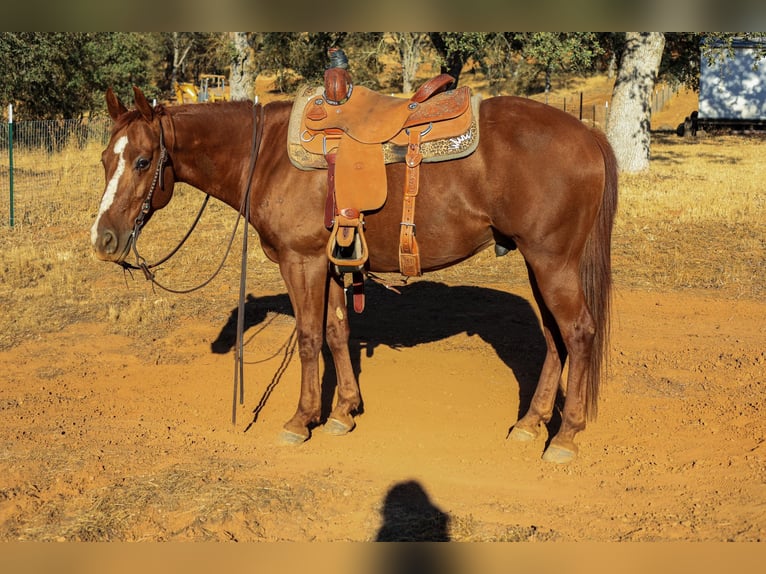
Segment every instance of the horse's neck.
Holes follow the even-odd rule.
[[[188,104],[199,109],[181,109],[172,116],[176,140],[173,161],[177,180],[189,184],[238,209],[240,204],[247,173],[252,136],[253,114],[251,107],[239,104]]]

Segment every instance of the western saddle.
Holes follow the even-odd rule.
[[[446,90],[455,79],[444,73],[426,82],[408,99],[380,94],[361,86],[355,86],[347,69],[347,61],[341,49],[330,49],[331,66],[325,71],[323,87],[304,89],[295,102],[289,130],[288,149],[292,162],[301,169],[327,169],[328,186],[325,210],[325,226],[332,231],[327,246],[327,256],[339,277],[351,272],[353,278],[355,311],[362,312],[364,304],[362,288],[365,264],[369,255],[364,234],[364,213],[382,208],[387,198],[386,164],[404,161],[406,169],[399,247],[399,267],[404,276],[419,276],[421,272],[414,217],[421,162],[441,161],[463,157],[473,152],[478,144],[478,97],[472,98],[468,87]]]

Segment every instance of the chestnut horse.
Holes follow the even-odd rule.
[[[456,264],[493,245],[500,254],[515,248],[522,254],[541,317],[547,352],[528,412],[514,424],[510,437],[522,441],[533,440],[552,416],[559,387],[565,395],[560,427],[543,454],[545,461],[568,462],[577,456],[575,437],[595,415],[608,347],[611,276],[610,251],[612,227],[617,205],[617,168],[614,154],[604,135],[563,112],[525,98],[492,96],[480,103],[480,142],[477,150],[466,158],[422,165],[416,224],[422,271],[427,272]],[[301,370],[301,386],[297,412],[284,426],[282,440],[301,443],[310,437],[310,429],[322,423],[319,357],[324,340],[332,353],[337,375],[337,401],[323,427],[333,435],[351,431],[361,397],[348,350],[349,326],[344,286],[332,273],[325,250],[330,233],[323,223],[328,175],[322,170],[302,171],[291,165],[286,145],[291,103],[233,102],[152,107],[140,89],[134,88],[136,109],[129,111],[109,89],[106,95],[109,112],[114,121],[110,140],[102,155],[107,185],[90,235],[97,258],[123,264],[142,225],[170,201],[175,181],[188,183],[239,210],[249,189],[249,223],[256,229],[265,255],[279,266],[295,315]],[[398,272],[398,246],[405,172],[404,164],[387,165],[388,196],[383,208],[364,216],[369,255],[366,265],[370,272]],[[561,374],[568,358],[568,377],[565,385]],[[260,147],[253,146],[254,134],[259,134]]]

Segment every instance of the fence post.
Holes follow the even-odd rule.
[[[14,227],[15,222],[14,211],[14,186],[13,147],[13,108],[12,104],[9,104],[8,109],[8,126],[9,172],[9,221],[10,227]]]

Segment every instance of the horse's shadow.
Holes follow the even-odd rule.
[[[349,311],[351,330],[349,345],[353,369],[363,390],[361,356],[372,357],[377,347],[383,345],[393,348],[404,348],[441,340],[460,333],[479,336],[493,348],[499,357],[512,371],[519,384],[519,417],[528,409],[545,357],[545,344],[537,315],[525,299],[506,292],[484,287],[468,286],[449,286],[442,283],[423,280],[397,288],[399,295],[372,281],[365,283],[366,306],[362,315]],[[282,294],[256,298],[249,294],[245,307],[245,330],[261,325],[265,327],[267,318],[276,314],[293,315],[288,295]],[[331,355],[325,344],[323,352],[326,367],[322,379],[323,420],[329,415],[337,381]],[[211,346],[214,353],[227,353],[236,345],[237,307]],[[283,363],[254,413],[254,422],[274,386],[278,383],[285,366],[283,357]],[[289,360],[294,352],[286,347],[282,351]],[[245,343],[254,338],[245,335]],[[363,405],[357,412],[363,412]]]

